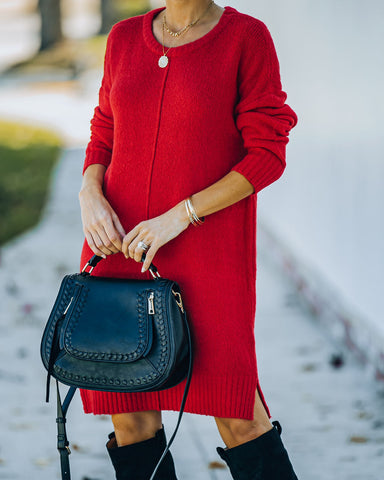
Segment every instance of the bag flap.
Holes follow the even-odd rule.
[[[151,292],[152,281],[136,281],[128,282],[117,279],[88,276],[75,283],[72,300],[67,311],[65,325],[60,342],[69,354],[80,359],[107,362],[132,362],[147,354],[151,348],[153,337],[152,315],[149,313],[148,298]]]

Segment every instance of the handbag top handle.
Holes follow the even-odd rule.
[[[93,270],[100,261],[104,258],[95,254],[91,258],[85,265],[81,273],[85,273],[88,274],[92,273]],[[158,278],[162,278],[158,271],[157,267],[152,263],[151,263],[149,267],[149,270],[154,279]],[[145,262],[146,255],[144,251],[141,258],[141,262]],[[91,270],[87,271],[87,269],[89,266]]]

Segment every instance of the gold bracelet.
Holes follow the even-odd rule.
[[[188,217],[189,217],[190,223],[191,223],[195,226],[197,226],[197,225],[193,217],[188,204],[187,200],[185,198],[185,201],[184,201]]]
[[[205,217],[201,217],[201,220],[197,215],[192,203],[191,198],[192,197],[189,197],[185,199],[185,205],[188,216],[191,223],[195,226],[197,226],[203,224],[205,220]]]
[[[196,223],[200,225],[204,223],[205,219],[206,218],[202,217],[201,220],[196,213],[192,203],[191,197],[187,197],[187,202],[193,217]]]

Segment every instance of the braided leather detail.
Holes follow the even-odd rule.
[[[61,298],[56,307],[56,310],[54,311],[52,320],[50,322],[49,329],[47,333],[46,341],[45,346],[45,354],[48,359],[51,351],[54,333],[57,321],[59,320],[70,301],[72,295],[74,283],[74,275],[69,275],[64,278],[65,287],[62,293]]]
[[[115,387],[119,387],[124,386],[128,387],[132,387],[139,385],[144,385],[149,384],[160,375],[154,371],[144,377],[139,377],[135,379],[131,379],[111,378],[103,376],[99,377],[89,377],[85,376],[75,375],[64,369],[56,365],[55,364],[54,369],[55,373],[65,384],[66,380],[70,383],[74,381],[81,382],[84,386],[88,385],[96,389],[98,385],[102,391],[105,386]]]
[[[158,327],[159,342],[161,346],[161,352],[155,367],[159,373],[159,374],[163,374],[167,366],[167,360],[169,357],[169,351],[168,338],[165,332],[166,326],[164,315],[166,315],[166,306],[164,300],[164,295],[161,294],[161,291],[155,291],[156,322]]]

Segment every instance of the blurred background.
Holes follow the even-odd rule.
[[[270,30],[279,58],[283,89],[288,95],[287,102],[296,112],[300,121],[290,135],[285,175],[258,195],[258,308],[256,328],[259,368],[267,400],[286,424],[285,437],[302,479],[321,480],[337,477],[341,480],[379,480],[384,462],[384,325],[382,309],[384,258],[384,165],[382,115],[384,108],[384,3],[380,0],[324,0],[320,3],[307,0],[229,0],[226,4],[262,20]],[[54,448],[54,406],[43,405],[44,377],[38,351],[39,339],[62,275],[77,270],[82,234],[77,198],[85,149],[90,133],[90,120],[97,102],[107,34],[115,22],[165,4],[156,0],[0,0],[0,433],[0,478],[59,478]],[[221,444],[214,427],[205,416],[186,416],[183,445],[190,444],[192,453],[175,445],[183,478],[219,479],[230,478],[225,468],[214,459],[214,446]],[[73,414],[76,453],[74,479],[92,480],[112,478],[103,449],[104,417],[82,416],[79,401]],[[276,359],[275,351],[286,366],[282,370]],[[91,440],[97,436],[101,439],[95,446]],[[175,419],[171,411],[166,418]]]

